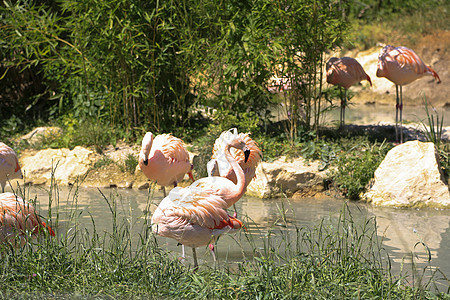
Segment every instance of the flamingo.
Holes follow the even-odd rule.
[[[207,164],[207,168],[208,176],[219,176],[227,178],[236,184],[237,182],[236,174],[230,164],[227,160],[225,154],[225,148],[227,144],[238,137],[243,139],[247,147],[250,151],[250,155],[247,162],[245,162],[244,153],[240,150],[233,148],[231,151],[232,156],[238,163],[244,172],[245,176],[245,187],[249,186],[248,185],[255,176],[255,172],[258,165],[261,161],[262,153],[257,144],[254,140],[250,138],[249,134],[239,133],[235,127],[226,131],[222,132],[215,142],[211,159]]]
[[[164,197],[166,197],[165,187],[173,184],[175,188],[178,182],[182,180],[187,172],[191,180],[194,181],[192,174],[193,165],[189,162],[189,155],[182,140],[173,136],[170,134],[163,134],[159,135],[154,138],[152,132],[147,132],[142,141],[142,147],[139,156],[139,166],[147,178],[156,182],[163,187]]]
[[[417,79],[427,75],[431,75],[436,79],[437,83],[441,82],[437,73],[430,67],[424,64],[424,63],[421,59],[413,50],[403,46],[396,47],[388,45],[382,48],[378,58],[376,77],[384,77],[393,82],[396,86],[396,125],[395,129],[396,133],[396,139],[398,142],[398,116],[400,113],[400,126],[402,126],[402,112],[403,108],[402,99],[402,86],[410,83]],[[400,134],[400,143],[403,143],[403,132],[401,129]]]
[[[2,193],[4,192],[7,180],[17,178],[22,179],[23,177],[17,156],[13,149],[0,141],[0,184],[2,188]]]
[[[167,197],[164,198],[156,209],[152,217],[152,231],[158,235],[174,239],[181,244],[192,248],[194,261],[194,270],[198,267],[196,252],[195,248],[207,245],[216,240],[221,234],[234,232],[243,227],[242,222],[234,217],[229,216],[226,210],[240,199],[245,192],[245,177],[244,172],[230,152],[231,147],[244,151],[244,156],[248,159],[250,152],[244,140],[238,137],[225,146],[225,157],[234,170],[237,180],[236,184],[226,178],[215,176],[202,178],[194,182],[189,186],[185,188],[177,187],[171,190]],[[214,250],[210,248],[215,261]]]
[[[369,81],[371,87],[372,83],[370,78],[365,72],[363,68],[358,61],[353,58],[347,57],[343,57],[341,58],[331,57],[326,64],[326,69],[327,83],[340,86],[344,88],[344,97],[341,96],[340,126],[343,126],[345,121],[345,108],[347,105],[347,92],[350,87],[355,84],[363,80]]]
[[[5,242],[17,247],[16,239],[17,235],[20,239],[20,245],[24,246],[27,239],[27,231],[31,232],[31,236],[35,237],[43,228],[46,228],[51,236],[55,236],[55,232],[44,222],[40,218],[36,212],[34,206],[12,193],[8,192],[0,194],[0,242],[5,243]]]

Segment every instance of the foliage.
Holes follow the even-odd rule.
[[[398,44],[409,43],[412,47],[415,42],[423,36],[440,30],[449,28],[448,18],[444,17],[450,8],[450,2],[443,0],[422,1],[418,0],[400,1],[387,1],[365,0],[363,1],[356,1],[347,7],[346,13],[352,25],[352,29],[344,44],[346,48],[351,49],[355,48],[363,50],[373,47],[378,43],[391,44]]]
[[[124,161],[124,170],[132,174],[134,174],[134,173],[138,164],[138,158],[134,155],[130,153],[128,153]]]
[[[370,143],[367,138],[363,138],[358,141],[349,143],[343,143],[340,151],[336,153],[336,158],[331,164],[333,167],[331,172],[333,181],[336,186],[343,194],[347,198],[353,200],[358,200],[361,192],[365,190],[366,186],[373,177],[375,171],[386,155],[389,150],[394,146],[385,142],[379,143],[380,142]]]
[[[120,199],[113,193],[108,197],[99,191],[112,213],[101,218],[111,218],[109,231],[103,232],[96,231],[96,216],[90,216],[91,224],[81,222],[83,212],[78,205],[78,192],[75,188],[71,193],[72,206],[65,213],[59,205],[53,206],[53,212],[48,215],[47,223],[57,230],[57,235],[54,239],[46,235],[40,240],[16,250],[3,246],[0,266],[1,294],[6,297],[39,298],[45,297],[66,298],[80,297],[111,298],[131,297],[162,298],[222,299],[227,298],[267,298],[271,299],[290,298],[377,298],[410,299],[438,297],[443,294],[433,294],[430,285],[420,286],[409,286],[401,277],[395,278],[391,273],[377,232],[375,219],[366,217],[360,222],[356,221],[349,207],[344,206],[338,219],[325,218],[313,228],[298,226],[288,223],[282,207],[276,223],[283,223],[282,227],[274,225],[264,236],[244,231],[234,239],[238,245],[244,242],[254,246],[256,240],[263,243],[263,247],[254,249],[254,258],[245,260],[235,265],[225,262],[214,268],[203,265],[195,272],[159,246],[157,241],[150,231],[148,213],[136,220],[121,205]],[[68,218],[59,224],[55,216],[67,214]],[[59,203],[59,199],[50,198],[49,202]],[[55,192],[50,189],[49,198]]]
[[[279,75],[291,75],[290,79],[310,88],[320,81],[317,76],[321,73],[321,53],[338,45],[344,28],[339,13],[334,13],[333,1],[320,2],[315,0],[273,2],[268,0],[223,3],[203,0],[180,0],[151,2],[138,0],[112,1],[85,0],[79,1],[66,0],[58,2],[7,1],[0,7],[1,21],[0,41],[2,49],[1,85],[7,87],[1,95],[7,98],[16,90],[20,93],[1,105],[1,112],[7,116],[23,112],[35,119],[59,119],[70,113],[80,122],[93,122],[120,129],[112,133],[118,138],[137,138],[134,128],[143,128],[155,132],[172,132],[177,135],[185,135],[187,128],[205,125],[196,121],[199,104],[216,108],[218,119],[229,114],[241,120],[245,113],[256,114],[261,123],[268,122],[268,106],[271,102],[271,96],[267,90],[268,81],[280,66],[284,69]],[[26,89],[18,83],[27,80],[36,87]],[[320,94],[305,92],[309,99]],[[93,137],[97,144],[102,144],[98,137]],[[295,99],[303,95],[296,92]],[[296,102],[294,112],[300,107]]]
[[[443,125],[443,121],[444,115],[442,115],[440,119],[437,110],[433,106],[431,107],[434,113],[434,114],[430,113],[428,106],[429,104],[425,98],[423,101],[425,110],[427,117],[427,123],[420,121],[425,133],[428,142],[433,142],[438,148],[442,141]]]

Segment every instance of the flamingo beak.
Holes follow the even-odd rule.
[[[250,155],[250,151],[249,149],[245,149],[244,152],[244,156],[245,160],[244,158],[244,163],[247,163],[248,159]]]
[[[147,159],[143,161],[144,165],[147,166],[148,164],[148,159]]]

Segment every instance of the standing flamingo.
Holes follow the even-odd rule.
[[[4,143],[0,142],[0,184],[2,188],[2,193],[3,193],[8,179],[12,179],[17,178],[21,179],[23,178],[20,166],[18,160],[17,156],[13,149],[12,149]]]
[[[232,128],[227,131],[222,132],[215,142],[211,159],[207,164],[207,168],[208,176],[219,176],[227,178],[236,184],[237,182],[236,174],[230,164],[226,159],[225,150],[226,145],[237,138],[243,139],[247,147],[250,151],[250,155],[246,163],[243,151],[233,148],[230,151],[232,156],[238,163],[244,172],[245,176],[245,187],[249,186],[248,185],[255,176],[256,169],[261,160],[262,153],[257,144],[248,134],[238,133],[236,128]]]
[[[176,187],[178,182],[182,180],[186,173],[187,173],[192,181],[194,181],[192,174],[193,165],[189,162],[189,154],[185,148],[182,140],[173,136],[170,134],[163,134],[159,135],[154,138],[152,132],[147,132],[144,137],[142,143],[142,147],[139,156],[139,166],[147,178],[156,182],[163,187],[164,197],[166,196],[165,186],[168,186],[172,184]]]
[[[437,80],[437,84],[441,82],[439,76],[433,69],[426,65],[424,63],[418,55],[413,50],[402,46],[396,47],[389,45],[383,47],[379,55],[378,60],[376,76],[379,77],[384,77],[393,82],[396,86],[396,125],[395,129],[397,142],[398,140],[398,116],[400,112],[400,125],[402,128],[402,111],[403,107],[402,100],[402,86],[410,83],[417,79],[422,77],[425,75],[431,75]],[[403,143],[403,132],[401,129],[400,134],[400,143]],[[400,94],[399,91],[399,86],[400,88]]]
[[[16,237],[19,237],[21,246],[25,245],[28,236],[27,232],[31,233],[31,236],[35,237],[43,228],[46,228],[51,236],[55,236],[54,231],[42,221],[32,205],[26,201],[12,193],[0,193],[0,242],[5,243],[9,243],[15,247],[19,246],[16,242]]]
[[[226,178],[214,176],[199,179],[186,188],[181,188],[177,187],[171,190],[168,196],[162,200],[152,216],[152,230],[156,234],[174,239],[183,245],[192,247],[194,260],[194,268],[198,268],[197,258],[195,248],[207,245],[218,238],[218,236],[224,233],[237,231],[243,226],[241,221],[233,217],[229,216],[226,210],[240,199],[245,192],[245,177],[244,172],[230,152],[231,147],[244,151],[245,157],[248,159],[250,152],[246,145],[244,140],[240,138],[236,138],[225,146],[225,154],[226,158],[234,170],[237,180],[236,184]]]
[[[341,92],[341,101],[340,122],[340,126],[343,126],[345,121],[345,108],[347,105],[347,92],[350,87],[355,84],[363,80],[368,80],[372,87],[372,83],[370,78],[365,72],[363,68],[355,58],[345,57],[339,58],[333,57],[328,60],[326,66],[326,70],[327,82],[334,85],[338,85],[344,88],[344,96],[342,96],[342,89]]]

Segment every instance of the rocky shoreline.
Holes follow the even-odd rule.
[[[82,187],[105,188],[124,188],[144,190],[149,188],[152,182],[147,179],[137,164],[140,148],[137,144],[133,146],[121,144],[115,147],[110,146],[103,150],[103,154],[99,154],[93,149],[78,146],[73,149],[61,148],[63,149],[23,150],[20,154],[19,160],[25,178],[21,180],[13,180],[11,184],[40,185],[49,186],[53,181],[59,185],[78,185]],[[281,157],[272,162],[263,162],[258,166],[255,178],[248,187],[247,195],[265,199],[279,197],[286,197],[294,199],[328,196],[332,195],[341,198],[339,194],[332,189],[332,181],[329,169],[321,170],[321,165],[319,161],[308,161],[301,157],[293,159]],[[389,132],[393,132],[392,124],[359,126],[355,125],[347,125],[344,130],[353,131],[360,131],[364,134],[380,134],[385,135]],[[404,132],[405,140],[425,141],[424,134],[416,129],[416,125],[404,125]],[[47,135],[59,134],[59,130],[40,128],[33,131],[41,133],[24,136],[29,144],[38,143],[39,139]],[[416,196],[420,198],[412,200],[413,206],[422,206],[421,202],[431,203],[431,206],[440,207],[450,206],[450,197],[443,197],[441,192],[442,205],[438,202],[427,199],[420,201],[421,194]],[[368,199],[369,202],[386,203],[391,203],[390,206],[408,206],[408,204],[397,202],[390,199]],[[435,178],[443,178],[442,172],[437,166],[439,162],[435,163]],[[187,177],[178,185],[183,186],[189,185],[190,182]],[[445,128],[443,137],[448,140],[450,128]],[[196,161],[194,153],[190,153],[190,161]],[[439,182],[439,188],[442,189],[442,184],[448,187],[446,182]],[[126,160],[132,160],[131,168],[127,165]],[[409,153],[422,150],[404,150]],[[429,157],[435,157],[435,153],[430,153]],[[423,189],[437,189],[427,186]],[[398,173],[395,169],[387,172]],[[407,170],[411,166],[401,166]],[[433,151],[434,146],[427,151]],[[393,158],[394,162],[400,158]]]

